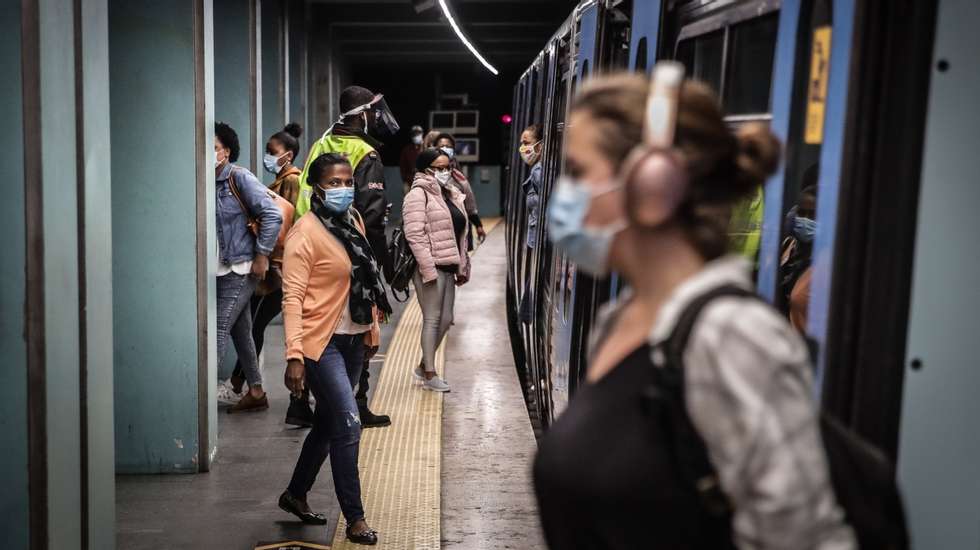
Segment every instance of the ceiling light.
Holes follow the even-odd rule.
[[[431,8],[435,7],[436,0],[412,0],[413,7],[416,13],[421,13]]]
[[[446,0],[438,0],[444,15],[461,41],[471,52],[492,74],[497,75],[499,74],[498,70],[489,63],[476,49],[464,35],[449,10]]]

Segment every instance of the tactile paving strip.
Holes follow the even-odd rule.
[[[362,432],[359,461],[362,496],[367,522],[380,534],[377,548],[403,550],[440,548],[441,441],[443,401],[443,394],[423,390],[411,373],[421,360],[420,335],[423,316],[414,295],[403,313],[388,349],[378,385],[370,406],[371,410],[392,416],[392,425],[388,427],[367,429]],[[347,524],[341,516],[333,542],[333,549],[362,549],[366,547],[346,541],[345,531]],[[444,351],[441,347],[437,354],[437,372],[443,373]]]

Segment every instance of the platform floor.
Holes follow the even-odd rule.
[[[379,392],[371,396],[374,412],[393,414],[393,427],[364,431],[361,453],[362,486],[368,519],[382,531],[380,548],[527,549],[543,548],[528,468],[537,445],[524,406],[507,339],[504,302],[504,231],[500,226],[474,256],[473,282],[458,290],[455,323],[442,350],[445,377],[454,390],[445,396],[424,392],[412,383],[410,369],[418,360],[418,309],[413,298],[397,312],[394,323],[385,327],[383,354],[372,366],[372,381]],[[307,430],[292,429],[282,423],[287,400],[278,368],[269,367],[264,372],[270,397],[269,412],[238,416],[220,415],[219,454],[210,474],[175,476],[117,476],[117,547],[121,549],[252,549],[260,542],[295,540],[330,545],[342,528],[327,462],[309,499],[314,508],[331,518],[326,528],[305,526],[278,510],[275,501],[287,482]],[[266,338],[268,357],[282,357],[282,326],[272,325]],[[349,548],[339,536],[332,548]]]

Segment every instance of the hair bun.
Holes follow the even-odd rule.
[[[737,143],[737,149],[735,157],[737,172],[736,181],[741,191],[747,192],[764,183],[766,179],[776,171],[779,166],[781,154],[781,146],[779,141],[773,133],[764,125],[756,123],[741,127],[736,135]]]
[[[302,135],[303,131],[303,127],[299,124],[295,122],[290,122],[284,127],[283,131],[288,134],[298,139]]]

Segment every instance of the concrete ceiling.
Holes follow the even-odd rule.
[[[329,25],[333,41],[339,44],[345,57],[354,61],[387,64],[418,63],[479,64],[459,40],[443,16],[437,2],[430,8],[419,13],[414,9],[412,0],[315,0],[314,7],[314,26]],[[577,0],[448,0],[452,13],[470,40],[486,59],[502,71],[526,67],[577,4]]]

